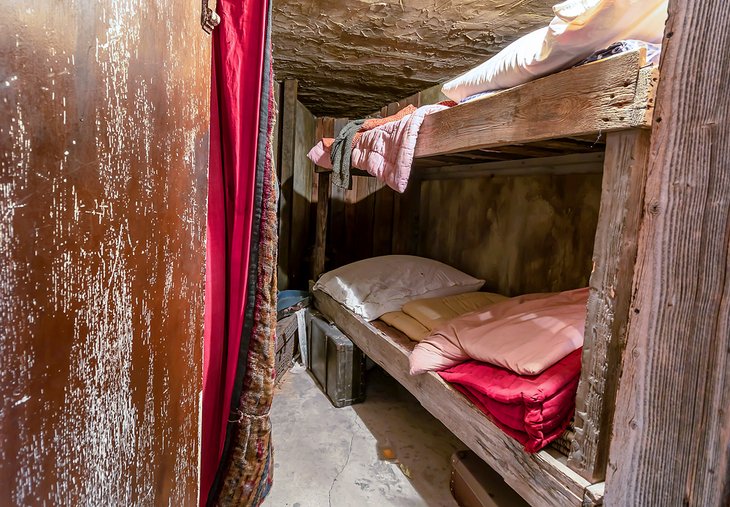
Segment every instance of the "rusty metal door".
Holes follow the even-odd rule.
[[[0,505],[193,505],[197,498],[203,320],[210,66],[209,37],[199,28],[200,2],[165,0],[35,1],[0,0],[0,485]]]

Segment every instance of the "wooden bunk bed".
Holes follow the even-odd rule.
[[[409,390],[433,415],[504,477],[507,483],[533,505],[602,505],[616,390],[621,368],[643,198],[655,90],[658,79],[658,69],[646,65],[643,51],[634,51],[558,73],[500,93],[427,116],[421,128],[411,180],[401,205],[408,210],[401,215],[412,222],[407,229],[417,231],[421,181],[433,176],[458,178],[489,174],[524,174],[534,167],[523,159],[562,154],[564,163],[571,153],[604,151],[600,209],[594,243],[581,378],[576,402],[575,431],[568,457],[550,448],[534,454],[525,453],[519,445],[491,423],[474,405],[434,373],[417,376],[408,375],[408,356],[414,344],[405,336],[379,321],[368,323],[320,291],[314,294],[317,307],[370,357]],[[330,186],[329,172],[319,169],[316,239],[312,270],[316,274],[323,272]],[[580,163],[554,169],[580,171]],[[415,244],[417,237],[404,238],[405,244]]]

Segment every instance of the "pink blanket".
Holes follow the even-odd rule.
[[[552,294],[531,294],[515,297],[454,319],[434,331],[416,346],[410,356],[411,374],[443,370],[464,361],[472,359],[503,367],[521,375],[537,375],[583,345],[587,302],[589,289],[583,288]]]
[[[363,132],[359,139],[355,142],[352,152],[352,167],[363,170],[383,181],[390,187],[401,193],[405,191],[409,178],[419,131],[424,118],[428,114],[449,108],[445,105],[435,104],[419,107],[415,112],[397,121],[391,122],[368,131]],[[322,140],[309,152],[308,157],[317,165],[324,168],[332,168],[329,153]]]

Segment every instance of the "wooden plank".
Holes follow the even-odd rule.
[[[393,237],[392,244],[393,254],[415,254],[418,245],[419,229],[420,202],[421,198],[421,180],[412,177],[404,194],[395,194],[394,202],[393,225]]]
[[[603,176],[601,204],[593,252],[593,270],[591,275],[581,376],[576,403],[575,429],[576,435],[569,461],[571,467],[592,482],[605,479],[606,468],[616,392],[625,340],[637,243],[649,150],[650,131],[636,130],[608,134]]]
[[[422,124],[415,153],[416,158],[487,147],[530,142],[559,137],[573,136],[650,126],[650,112],[653,106],[654,79],[645,77],[652,74],[651,68],[643,71],[644,57],[643,51],[634,51],[560,72],[502,92],[487,98],[428,115]]]
[[[424,105],[436,104],[436,103],[449,99],[441,91],[442,85],[439,84],[421,91],[419,94],[419,105],[423,106]]]
[[[281,182],[280,144],[279,146],[280,131],[282,123],[281,113],[282,111],[282,90],[283,86],[281,82],[277,81],[274,84],[274,96],[277,110],[276,125],[273,130],[272,149],[274,156],[274,161],[277,172],[277,177]]]
[[[290,263],[291,227],[292,213],[294,164],[296,131],[296,111],[298,82],[294,80],[286,80],[283,84],[283,96],[281,106],[281,131],[279,137],[280,155],[279,153],[280,169],[279,228],[278,277],[278,287],[280,291],[289,288]]]
[[[541,506],[548,505],[560,506],[581,505],[585,491],[590,484],[572,471],[558,458],[547,451],[531,454],[525,453],[520,445],[497,428],[467,399],[433,372],[417,376],[409,375],[408,357],[414,345],[408,338],[380,322],[368,323],[347,310],[327,295],[315,290],[314,295],[317,308],[329,318],[361,348],[365,354],[382,367],[417,398],[422,405],[468,446],[498,472],[512,488],[533,505]]]
[[[319,180],[318,187],[317,211],[315,227],[315,242],[312,259],[312,279],[317,280],[321,274],[325,272],[326,260],[326,251],[327,229],[331,185],[330,180],[331,175],[328,173],[322,173],[317,175],[317,179]]]
[[[358,177],[359,185],[356,192],[354,229],[355,239],[353,246],[356,253],[357,251],[357,260],[364,258],[368,258],[373,256],[373,232],[374,228],[375,204],[376,179],[371,177]]]
[[[571,289],[587,286],[591,271],[595,232],[599,213],[601,190],[601,163],[596,159],[592,168],[578,174],[532,174],[516,177],[500,174],[452,179],[423,180],[419,229],[428,233],[420,236],[418,254],[441,261],[487,281],[487,289],[509,295]]]
[[[387,116],[390,116],[398,112],[401,108],[399,103],[398,102],[394,102],[387,105]]]
[[[358,250],[359,232],[357,229],[357,208],[358,194],[362,185],[364,185],[364,178],[351,176],[351,184],[352,188],[344,191],[344,218],[343,229],[340,233],[342,260],[343,263],[350,263],[363,258]]]
[[[211,39],[200,28],[201,2],[166,1],[125,3],[103,0],[82,4],[42,0],[26,4],[1,1],[0,75],[0,411],[0,506],[151,505],[195,506],[199,502],[206,267],[206,236],[220,239],[217,227],[206,232],[209,175],[213,183],[213,213],[218,214],[220,172],[209,173],[209,144],[219,133],[218,125],[211,126]],[[265,8],[255,5],[250,19],[263,19]],[[215,266],[215,276],[224,276],[225,267]]]
[[[373,256],[387,255],[392,253],[392,239],[394,204],[395,191],[386,186],[382,181],[376,180],[374,212],[373,247]]]
[[[307,154],[316,141],[315,135],[316,125],[315,118],[304,105],[297,101],[296,108],[294,154],[294,160],[292,181],[290,245],[288,277],[289,276],[289,288],[306,289],[310,272],[310,268],[307,263],[313,244],[313,238],[310,234],[310,220],[312,204],[311,197],[312,181],[314,177],[314,164],[308,159]]]
[[[591,153],[542,158],[523,159],[512,161],[489,162],[473,164],[428,168],[419,170],[416,176],[423,180],[453,179],[499,175],[514,176],[541,174],[580,174],[601,172],[604,158],[604,153]]]
[[[660,80],[652,139],[643,220],[640,235],[627,347],[616,407],[616,416],[607,477],[607,505],[657,505],[730,506],[730,307],[730,95],[727,90],[726,62],[730,61],[730,3],[724,0],[687,1],[670,0],[660,73],[671,78]]]

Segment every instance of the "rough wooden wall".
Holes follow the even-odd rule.
[[[591,261],[601,193],[600,162],[594,174],[500,176],[447,180],[424,181],[422,187],[418,254],[441,261],[487,281],[486,288],[508,295],[534,292],[563,290],[586,286],[591,272]]]
[[[198,26],[200,4],[192,2],[127,0],[15,2],[0,0],[0,207],[0,481],[1,505],[194,505],[197,498],[199,401],[201,382],[208,134],[209,41]]]
[[[520,36],[548,23],[552,16],[553,0],[348,0],[340,1],[310,0],[274,0],[273,37],[276,72],[279,79],[300,79],[300,100],[317,116],[356,116],[368,114],[385,104],[462,73],[492,55]]]

